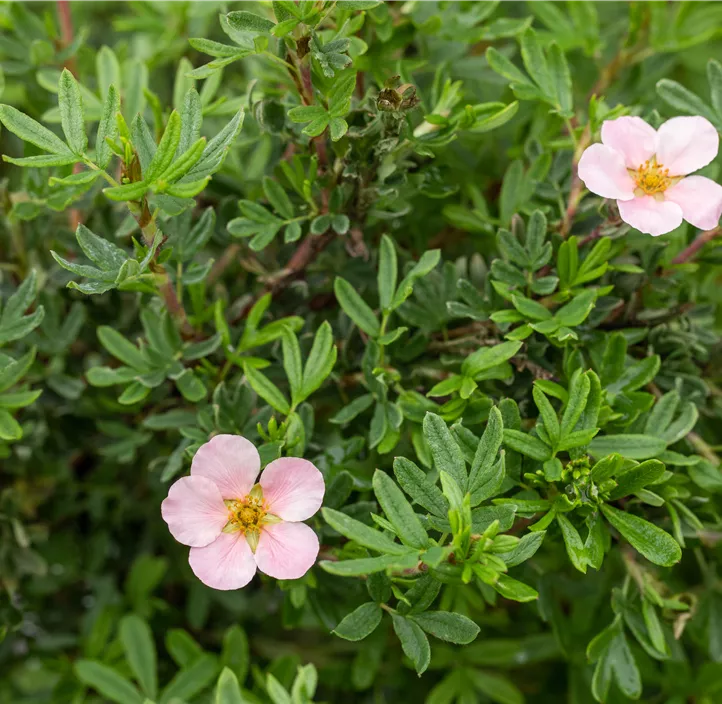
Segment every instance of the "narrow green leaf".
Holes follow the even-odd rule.
[[[380,326],[377,318],[369,306],[363,300],[354,288],[344,279],[340,277],[336,277],[334,284],[334,291],[337,299],[343,310],[360,329],[372,337],[377,337],[380,333]]]
[[[423,421],[423,428],[424,436],[428,444],[437,470],[446,472],[454,479],[462,492],[466,491],[468,480],[464,457],[460,448],[443,419],[436,414],[427,412]]]
[[[396,457],[394,461],[394,473],[399,484],[408,495],[421,506],[437,516],[446,517],[449,508],[448,503],[437,486],[429,480],[424,472],[414,463],[403,457]]]
[[[426,548],[428,541],[428,537],[417,515],[399,488],[391,478],[382,471],[377,469],[374,473],[372,482],[375,495],[386,516],[394,527],[401,540],[407,545],[420,549]]]
[[[412,662],[419,676],[427,669],[430,662],[430,646],[428,640],[420,626],[413,621],[397,614],[392,614],[393,627],[395,632],[401,643],[403,651]]]
[[[379,299],[382,310],[388,310],[391,304],[396,289],[398,268],[396,251],[393,241],[386,235],[382,235],[379,253],[378,285],[379,295]]]
[[[58,98],[62,127],[69,146],[76,154],[83,154],[87,149],[87,136],[85,130],[82,98],[77,81],[68,69],[63,69],[59,80],[58,91]]]
[[[317,330],[312,347],[306,362],[303,372],[300,397],[304,400],[319,388],[330,374],[335,364],[337,356],[337,350],[334,344],[333,331],[328,321],[324,321]]]
[[[655,564],[662,566],[671,566],[681,560],[681,549],[678,543],[665,531],[653,524],[639,517],[603,504],[601,509],[605,517],[613,527],[620,532],[638,552]]]
[[[465,645],[475,640],[480,631],[479,626],[467,617],[461,614],[442,611],[427,611],[410,617],[414,621],[427,633],[447,642]]]
[[[557,514],[556,518],[557,522],[560,527],[568,555],[574,567],[582,573],[586,573],[587,567],[587,553],[578,531],[567,517],[563,514]]]
[[[6,128],[21,139],[34,145],[45,151],[58,155],[68,155],[72,153],[70,148],[52,132],[25,114],[10,106],[0,104],[0,121]]]
[[[353,641],[358,641],[364,639],[376,629],[381,621],[383,612],[377,603],[373,602],[368,602],[363,604],[342,619],[342,621],[331,631],[336,635],[346,640]]]
[[[250,365],[246,364],[244,367],[244,373],[250,385],[256,393],[268,403],[273,408],[284,415],[288,415],[291,409],[288,401],[278,387],[259,371],[255,369]]]
[[[141,694],[132,684],[113,669],[101,663],[90,660],[81,659],[76,661],[74,665],[75,673],[79,680],[88,686],[93,688],[109,700],[118,704],[143,704],[144,698]]]
[[[148,166],[144,171],[143,175],[146,182],[151,183],[168,168],[173,160],[180,141],[181,127],[181,119],[179,113],[174,110],[168,119],[165,130],[155,153]]]
[[[408,548],[396,542],[385,534],[341,512],[324,506],[322,512],[324,519],[329,525],[347,538],[367,548],[383,553],[393,555],[404,555],[408,553]]]
[[[120,624],[120,636],[126,659],[144,694],[154,700],[157,693],[157,677],[156,673],[157,657],[153,636],[148,623],[135,614],[124,616]]]
[[[224,667],[220,675],[217,683],[214,704],[244,704],[244,700],[242,696],[239,682],[234,672],[227,667]]]

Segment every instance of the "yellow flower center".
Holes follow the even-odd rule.
[[[265,504],[261,498],[248,495],[243,499],[225,501],[229,511],[229,523],[239,530],[243,532],[251,531],[260,529],[260,525],[267,513]]]
[[[223,529],[223,533],[239,533],[243,534],[253,552],[256,551],[263,526],[281,522],[280,518],[268,512],[268,506],[263,497],[262,488],[257,483],[248,495],[241,499],[230,499],[224,501],[228,511],[228,522]]]
[[[664,192],[673,182],[673,178],[669,174],[669,169],[666,169],[653,158],[640,165],[636,171],[630,169],[630,174],[636,184],[635,195],[654,195]]]

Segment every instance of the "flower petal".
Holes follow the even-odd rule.
[[[626,116],[603,122],[601,136],[603,144],[622,154],[627,168],[636,169],[655,154],[657,146],[657,134],[655,129],[639,117]]]
[[[207,477],[218,486],[223,499],[240,499],[245,497],[254,485],[260,469],[260,457],[254,445],[242,436],[223,434],[214,437],[199,448],[193,459],[190,475]]]
[[[679,205],[682,210],[684,219],[696,227],[705,230],[710,230],[717,226],[722,212],[722,186],[707,178],[700,176],[688,176],[664,192],[665,199]]]
[[[590,191],[605,198],[612,198],[620,200],[631,200],[634,196],[635,184],[628,172],[623,156],[618,152],[607,146],[600,144],[594,144],[586,149],[583,153],[578,166],[578,173],[579,177]]]
[[[318,511],[322,503],[325,490],[324,478],[319,471],[311,462],[298,458],[288,457],[274,460],[264,470],[259,481],[270,512],[286,521],[300,521],[308,519]]]
[[[313,530],[305,524],[296,522],[284,522],[263,526],[255,554],[256,563],[259,569],[266,574],[277,579],[297,579],[303,576],[315,563],[319,550],[319,543],[318,538]]]
[[[220,590],[231,590],[243,587],[250,582],[256,571],[254,556],[244,535],[240,532],[234,533],[221,533],[214,542],[204,547],[192,547],[189,556],[189,563],[194,573],[203,583],[212,588]]]
[[[669,171],[670,175],[675,176],[686,175],[699,169],[711,162],[717,154],[719,145],[719,137],[715,128],[707,119],[697,116],[683,116],[670,119],[661,125],[658,132],[657,162]]]
[[[195,547],[201,547],[209,544],[218,536],[228,520],[228,512],[217,486],[205,477],[190,476],[181,478],[170,487],[167,498],[161,503],[161,513],[175,539],[182,544]]]
[[[659,201],[651,196],[642,196],[630,201],[617,201],[621,218],[628,224],[642,232],[657,236],[670,232],[678,227],[682,222],[683,217],[681,208],[676,204],[670,201]]]

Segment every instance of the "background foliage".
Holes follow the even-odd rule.
[[[722,67],[717,60],[722,9],[718,3],[319,2],[0,4],[0,144],[5,160],[0,188],[0,458],[0,702],[224,702],[501,702],[717,702],[722,696],[722,591],[720,563],[722,247],[686,224],[659,239],[628,230],[611,204],[583,192],[574,167],[605,119],[636,113],[655,125],[676,114],[700,114],[722,129]],[[322,539],[320,563],[301,580],[283,583],[264,577],[238,592],[216,592],[198,583],[160,517],[159,504],[198,446],[218,432],[243,434],[259,445],[264,463],[282,454],[304,456],[321,468],[327,487],[324,509],[311,523]],[[718,160],[703,171],[717,178]]]

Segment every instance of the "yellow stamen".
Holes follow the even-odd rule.
[[[228,511],[228,522],[222,532],[231,533],[242,532],[254,553],[259,539],[262,526],[280,522],[278,517],[268,512],[268,505],[264,500],[261,485],[255,485],[249,494],[241,499],[232,499],[224,501]]]
[[[662,164],[657,164],[655,157],[651,161],[648,160],[641,164],[636,171],[630,169],[630,174],[636,184],[635,195],[653,195],[663,193],[673,182],[673,178],[669,174],[669,169],[665,169]]]

